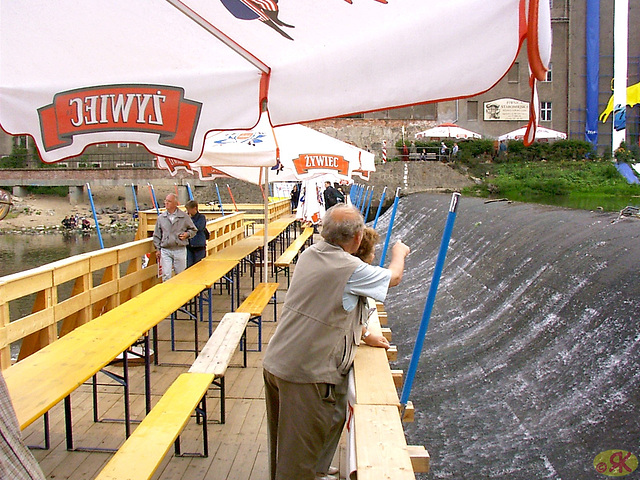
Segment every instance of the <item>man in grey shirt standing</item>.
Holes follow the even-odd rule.
[[[189,239],[196,235],[197,229],[188,214],[178,209],[178,197],[174,194],[168,194],[164,201],[166,210],[158,216],[153,235],[153,241],[156,251],[156,258],[162,270],[162,280],[166,281],[171,278],[173,270],[177,274],[185,270],[186,266],[186,246],[188,245]]]
[[[323,220],[322,241],[305,250],[299,257],[276,331],[267,348],[263,362],[268,426],[270,470],[271,480],[314,480],[316,476],[316,465],[328,435],[336,402],[335,388],[351,366],[352,359],[347,349],[354,334],[348,313],[356,307],[360,295],[381,301],[385,299],[388,287],[400,284],[409,247],[399,241],[394,245],[389,269],[369,265],[353,255],[357,250],[363,237],[364,221],[359,211],[351,205],[337,205],[328,210]]]

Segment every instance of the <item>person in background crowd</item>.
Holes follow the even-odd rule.
[[[338,203],[339,193],[332,185],[330,181],[325,181],[325,189],[323,193],[325,210],[329,210],[332,207]]]
[[[447,145],[443,142],[441,142],[440,149],[441,162],[442,161],[446,161],[446,158],[448,149]]]
[[[156,252],[156,258],[162,270],[162,280],[166,281],[171,278],[173,270],[177,274],[185,270],[186,266],[186,247],[190,238],[196,235],[197,230],[187,213],[178,209],[178,197],[174,194],[168,194],[164,201],[166,210],[158,216],[153,235],[153,241]]]
[[[206,246],[208,238],[208,232],[206,228],[207,219],[198,209],[198,204],[195,200],[191,200],[185,204],[187,212],[196,228],[197,232],[191,239],[190,237],[187,247],[187,268],[202,260],[206,254]]]
[[[294,184],[293,188],[292,188],[290,196],[291,202],[291,213],[294,213],[297,208],[300,192],[297,184]]]

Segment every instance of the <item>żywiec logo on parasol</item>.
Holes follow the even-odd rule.
[[[296,158],[292,160],[295,167],[296,171],[299,176],[303,176],[313,171],[324,170],[328,172],[335,172],[346,177],[349,172],[349,163],[345,160],[343,156],[338,155],[316,154],[301,154]]]
[[[126,131],[155,133],[159,134],[158,144],[185,150],[192,150],[196,128],[199,120],[202,104],[198,102],[184,98],[184,90],[178,87],[155,85],[105,85],[67,91],[56,94],[52,103],[38,109],[44,146],[46,151],[54,150],[71,144],[75,135],[109,131]]]

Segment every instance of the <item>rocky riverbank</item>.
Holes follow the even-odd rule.
[[[77,220],[76,224],[81,225],[81,221],[84,217],[89,220],[90,227],[88,231],[95,231],[95,224],[90,205],[70,205],[68,198],[44,195],[29,195],[25,197],[12,197],[13,204],[9,213],[0,223],[0,234],[33,234],[73,232],[82,233],[81,228],[69,229],[64,227],[62,222],[67,217],[73,217]],[[113,232],[133,230],[137,229],[137,223],[131,214],[126,212],[123,206],[119,205],[115,201],[112,205],[108,203],[109,199],[105,198],[103,202],[99,202],[95,198],[98,221],[102,232]]]

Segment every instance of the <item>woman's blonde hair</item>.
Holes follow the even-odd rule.
[[[368,258],[373,254],[375,250],[375,246],[378,242],[380,238],[379,234],[371,227],[365,227],[362,240],[359,247],[357,251],[354,255],[363,260],[364,261]]]

